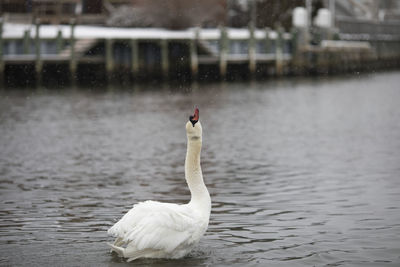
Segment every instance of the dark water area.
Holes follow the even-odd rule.
[[[168,85],[101,89],[57,89],[0,90],[0,266],[195,266],[324,266],[400,266],[400,72],[383,73],[331,78],[292,78],[259,83],[226,83],[179,86]],[[184,178],[184,161],[186,149],[185,124],[194,107],[198,105],[203,129],[202,167],[206,183],[212,196],[213,205],[209,228],[204,238],[189,256],[178,260],[140,260],[129,264],[109,252],[106,243],[112,241],[105,231],[136,202],[149,199],[178,203],[188,202],[189,194]]]

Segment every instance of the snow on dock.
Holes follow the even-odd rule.
[[[181,31],[152,28],[122,28],[79,25],[74,26],[74,37],[77,39],[145,39],[150,40],[169,39],[173,40],[188,39],[196,39],[196,28],[191,28],[187,30],[179,30]],[[36,25],[32,24],[23,24],[5,23],[3,26],[3,38],[8,39],[18,39],[23,37],[25,31],[29,31],[31,39],[32,38],[36,37]],[[72,27],[69,25],[40,25],[39,30],[39,39],[49,39],[57,37],[58,32],[61,32],[63,38],[70,38]],[[250,38],[250,31],[247,29],[240,29],[226,28],[227,34],[229,39],[245,40]],[[202,39],[213,40],[220,39],[221,35],[221,29],[201,29],[199,32],[199,38]],[[266,37],[266,31],[258,29],[254,31],[254,37],[257,39],[262,39]],[[269,37],[271,39],[276,39],[278,34],[274,31],[268,31]],[[290,38],[290,34],[287,33],[282,37],[287,39]]]

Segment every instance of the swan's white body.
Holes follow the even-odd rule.
[[[187,204],[181,205],[170,203],[164,203],[153,201],[146,201],[137,204],[129,211],[113,226],[107,232],[116,237],[114,244],[110,244],[113,250],[130,261],[139,258],[180,258],[189,253],[205,232],[208,226],[209,219],[211,208],[211,199],[203,180],[200,164],[200,156],[202,141],[202,130],[200,122],[193,124],[189,121],[186,125],[187,136],[188,140],[185,164],[185,177],[191,193],[191,201]]]

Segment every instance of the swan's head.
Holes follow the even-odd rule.
[[[196,107],[194,115],[189,117],[189,121],[187,122],[186,127],[187,136],[189,141],[201,141],[202,137],[202,128],[199,119],[199,109],[197,108]]]

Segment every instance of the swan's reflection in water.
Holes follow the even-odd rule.
[[[139,266],[256,265],[278,264],[291,265],[370,265],[399,264],[400,206],[400,123],[400,92],[397,85],[400,81],[398,73],[387,73],[354,78],[340,78],[325,80],[294,80],[247,84],[199,85],[194,89],[130,90],[94,91],[82,90],[2,91],[0,99],[0,265],[84,265],[129,266],[124,261],[108,253],[106,229],[137,201],[152,199],[179,203],[187,201],[189,197],[183,170],[186,144],[184,125],[194,105],[200,106],[204,131],[202,165],[205,179],[213,199],[213,208],[209,230],[195,251],[188,257],[178,260],[141,260],[136,262]]]

